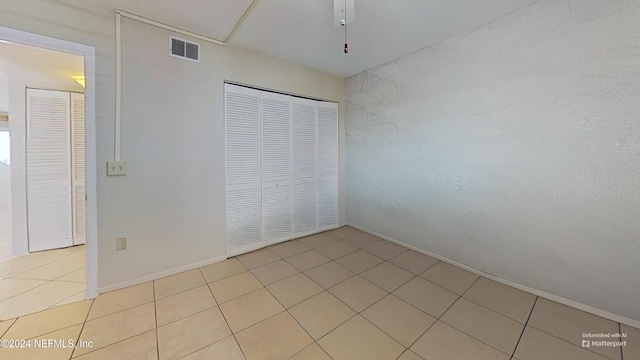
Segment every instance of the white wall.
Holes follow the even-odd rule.
[[[234,47],[220,47],[202,42],[202,63],[196,64],[168,57],[168,32],[123,18],[123,54],[122,159],[129,163],[129,175],[122,177],[106,177],[106,161],[113,158],[114,149],[115,39],[115,12],[108,0],[96,3],[33,0],[27,8],[18,2],[0,2],[0,25],[96,47],[96,103],[98,183],[98,286],[103,289],[114,288],[132,281],[225,256],[223,107],[223,80],[229,80],[277,90],[337,101],[344,105],[344,80],[339,78]],[[115,239],[127,236],[127,250],[115,252]]]
[[[347,79],[346,155],[347,171],[347,221],[502,278],[636,320],[640,320],[640,141],[640,1],[616,0],[545,0],[470,32]]]

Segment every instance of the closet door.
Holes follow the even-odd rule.
[[[76,93],[71,93],[71,132],[72,144],[71,148],[72,164],[73,216],[73,245],[85,244],[86,240],[86,216],[85,193],[85,101],[84,94]]]
[[[26,168],[28,239],[30,252],[72,246],[72,210],[70,109],[70,97],[68,92],[27,89],[26,96]]]
[[[316,101],[292,97],[292,175],[292,193],[293,233],[307,233],[317,228],[316,179],[317,175],[316,156],[317,143],[316,139],[317,105]]]
[[[261,181],[260,91],[225,83],[225,121],[226,151],[226,213],[227,255],[232,256],[255,249],[260,245],[262,238],[261,227],[261,208],[262,204]]]
[[[262,91],[262,189],[263,193],[262,208],[263,240],[268,243],[276,242],[288,238],[292,234],[291,189],[291,97],[284,95]]]
[[[338,200],[339,196],[338,177],[338,103],[318,102],[317,139],[317,152],[318,160],[317,164],[318,182],[317,187],[318,227],[338,226]]]

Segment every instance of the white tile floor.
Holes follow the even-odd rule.
[[[80,246],[34,253],[0,262],[0,321],[9,319],[85,299],[85,246]]]
[[[83,301],[0,322],[0,338],[5,339],[65,339],[93,341],[93,348],[0,349],[0,359],[149,359],[304,360],[323,359],[346,360],[448,360],[510,360],[633,360],[640,359],[640,330],[592,315],[477,276],[463,270],[348,227],[276,245],[215,264],[157,280],[103,294],[94,300]],[[583,332],[620,332],[627,333],[627,347],[582,349],[580,340]]]

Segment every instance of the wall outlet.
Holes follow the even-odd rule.
[[[126,175],[127,171],[127,166],[126,162],[122,161],[108,161],[107,164],[107,175],[110,176],[119,176]]]
[[[116,251],[125,250],[127,246],[127,239],[125,238],[120,238],[116,240]]]

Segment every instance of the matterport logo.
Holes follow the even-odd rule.
[[[602,347],[625,347],[626,343],[627,333],[582,333],[582,339],[581,345],[583,348]]]

